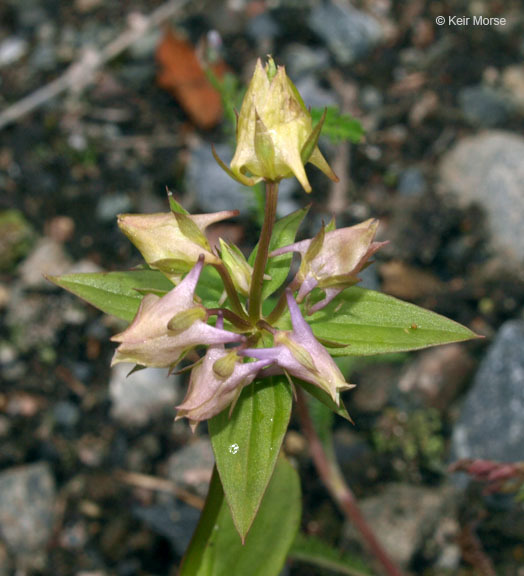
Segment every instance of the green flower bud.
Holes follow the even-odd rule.
[[[286,74],[284,67],[276,67],[271,57],[264,69],[259,59],[253,77],[246,93],[237,122],[237,148],[229,168],[221,161],[213,150],[217,162],[230,176],[246,185],[251,186],[262,180],[271,181],[278,181],[295,175],[306,192],[312,192],[304,167],[309,162],[316,166],[330,178],[336,182],[337,178],[322,155],[317,145],[324,117],[317,126],[312,127],[312,118],[296,88]]]

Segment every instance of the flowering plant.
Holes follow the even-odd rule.
[[[334,358],[411,350],[475,337],[471,331],[445,318],[374,291],[357,288],[358,275],[384,243],[375,240],[379,222],[371,219],[351,227],[336,229],[334,221],[322,227],[314,238],[295,242],[296,233],[309,208],[301,209],[275,222],[279,180],[295,175],[306,192],[312,190],[304,166],[310,162],[333,180],[337,178],[317,147],[324,116],[316,125],[285,70],[270,59],[264,68],[259,60],[237,120],[237,148],[229,167],[215,155],[219,164],[233,178],[249,186],[264,180],[266,187],[265,216],[258,244],[247,259],[237,247],[222,240],[213,247],[206,236],[207,226],[238,214],[234,211],[191,215],[171,196],[169,213],[119,216],[118,225],[142,255],[148,268],[121,273],[64,275],[51,280],[105,311],[131,322],[126,329],[111,339],[118,344],[112,363],[129,362],[138,366],[176,369],[184,359],[193,361],[186,397],[177,408],[176,418],[187,418],[192,428],[207,420],[216,463],[205,510],[182,566],[181,574],[278,574],[293,542],[300,519],[299,485],[296,473],[280,454],[295,395],[319,472],[343,510],[349,497],[334,464],[330,466],[308,418],[306,395],[349,420],[340,394],[352,388]],[[350,502],[348,514],[356,521],[373,552],[388,574],[399,574]],[[285,287],[294,251],[300,254],[301,264],[293,280]],[[264,571],[252,569],[262,546]],[[235,566],[228,572],[227,558],[234,557]],[[236,541],[231,535],[235,529],[240,536]],[[218,562],[220,570],[209,569]]]

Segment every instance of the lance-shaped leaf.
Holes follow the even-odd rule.
[[[218,471],[231,512],[234,524],[243,542],[244,541],[259,509],[262,498],[272,475],[284,435],[287,429],[291,411],[292,397],[290,386],[284,377],[275,377],[257,380],[245,387],[231,415],[227,409],[209,421],[208,426]]]
[[[479,337],[472,331],[456,322],[433,312],[376,291],[360,288],[355,286],[344,291],[328,305],[308,318],[308,322],[317,338],[337,342],[340,347],[329,348],[330,356],[363,356],[410,351],[438,345],[469,340]],[[290,316],[286,313],[278,320],[278,328],[287,329],[291,326]]]
[[[132,321],[138,310],[144,294],[148,292],[162,294],[167,292],[173,288],[173,283],[158,271],[148,270],[133,270],[135,271],[113,272],[68,274],[59,276],[46,276],[49,281],[81,298],[107,314],[115,316],[128,322]]]
[[[162,297],[152,294],[144,296],[134,320],[126,330],[112,337],[112,340],[119,343],[113,359],[113,364],[121,362],[132,362],[143,366],[160,367],[173,367],[190,348],[200,345],[209,345],[221,343],[238,342],[243,338],[239,335],[208,325],[197,312],[199,308],[204,309],[194,301],[195,288],[204,264],[202,256],[193,269],[180,284]],[[187,310],[191,311],[188,318]]]
[[[173,289],[173,283],[164,276],[160,271],[144,269],[118,272],[85,273],[69,274],[58,276],[47,276],[48,280],[60,287],[76,295],[105,313],[130,322],[135,317],[141,302],[145,294],[152,293],[160,296]],[[210,308],[217,307],[223,290],[223,285],[219,275],[214,268],[207,266],[202,271],[196,292],[205,307]]]
[[[229,508],[224,500],[218,475],[214,472],[205,506],[201,518],[184,559],[180,571],[180,576],[229,576],[238,575],[261,576],[278,576],[281,572],[288,552],[296,536],[300,522],[301,512],[301,498],[298,472],[281,456],[277,462],[276,468],[260,506],[258,515],[244,544],[242,544],[235,527]]]

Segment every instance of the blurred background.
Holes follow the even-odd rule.
[[[232,117],[257,58],[270,54],[283,65],[310,107],[334,106],[359,120],[366,134],[358,144],[347,142],[344,123],[334,123],[320,145],[341,181],[335,185],[314,169],[308,171],[314,191],[308,198],[294,181],[283,182],[279,206],[280,216],[314,202],[299,235],[309,238],[335,213],[339,227],[377,216],[381,222],[378,240],[391,240],[364,275],[363,284],[448,316],[486,337],[479,341],[391,357],[351,361],[343,368],[357,388],[344,396],[356,426],[337,421],[334,432],[336,448],[343,470],[373,528],[397,561],[411,574],[524,575],[524,494],[517,482],[481,483],[447,470],[459,458],[480,458],[508,463],[524,461],[524,134],[524,8],[521,0],[405,0],[232,0],[226,1],[2,0],[0,16],[0,575],[91,576],[174,575],[198,518],[213,463],[205,425],[193,437],[185,421],[173,422],[174,406],[184,395],[185,376],[167,378],[164,370],[147,370],[126,378],[129,366],[109,367],[114,347],[108,338],[124,326],[50,284],[42,275],[126,269],[140,263],[139,254],[115,226],[117,213],[167,211],[166,186],[192,213],[238,208],[241,216],[211,231],[249,250],[259,232],[260,196],[231,182],[211,159],[211,143],[227,163],[232,155]],[[312,466],[304,439],[294,417],[284,447],[300,469],[304,496],[303,530],[364,559],[357,536],[329,499]],[[505,18],[499,25],[453,25],[452,16]],[[290,576],[328,574],[318,568],[292,561],[286,569]]]

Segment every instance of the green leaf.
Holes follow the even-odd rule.
[[[160,271],[147,269],[117,272],[68,274],[60,276],[47,276],[48,280],[81,298],[105,313],[131,322],[135,316],[144,294],[150,292],[161,296],[175,287]],[[222,282],[218,273],[211,266],[206,266],[203,270],[196,291],[206,307],[216,307],[223,290]]]
[[[269,252],[293,243],[298,229],[301,223],[309,210],[309,205],[286,216],[275,223],[269,247]],[[272,279],[264,282],[262,293],[262,298],[265,299],[277,290],[285,281],[289,272],[293,255],[290,253],[269,258],[266,268],[266,272]],[[258,249],[258,244],[251,254],[248,261],[253,267]]]
[[[275,377],[262,380],[256,380],[244,389],[231,416],[228,409],[208,421],[208,425],[218,471],[237,531],[244,540],[257,513],[262,498],[272,474],[291,413],[292,397],[288,381],[283,377]]]
[[[328,107],[324,123],[322,129],[322,136],[328,137],[332,142],[337,143],[343,141],[348,141],[357,143],[361,141],[364,134],[364,131],[361,124],[358,120],[347,114],[341,114],[337,107]],[[311,113],[312,119],[314,124],[320,121],[325,111],[323,108],[312,108]]]
[[[136,270],[120,272],[70,274],[59,276],[48,276],[49,280],[58,286],[71,292],[107,314],[113,315],[129,322],[133,320],[145,292],[163,293],[173,288],[173,284],[159,271],[149,270]]]
[[[281,456],[278,461],[272,478],[262,501],[259,513],[243,546],[235,529],[229,508],[223,498],[219,480],[215,472],[213,476],[207,500],[201,518],[183,562],[179,576],[227,576],[238,575],[261,576],[278,576],[284,564],[287,553],[295,538],[299,526],[301,513],[301,498],[299,477],[291,465]]]
[[[218,304],[224,290],[223,283],[218,272],[211,266],[205,266],[202,271],[196,290],[196,293],[202,300],[203,305],[208,308],[213,308],[218,307]]]
[[[343,554],[318,538],[307,536],[299,532],[289,552],[289,557],[294,560],[314,565],[341,574],[349,576],[371,576],[373,573],[364,561],[353,555],[346,553]]]
[[[336,414],[350,422],[352,422],[352,420],[346,409],[341,398],[339,406],[334,402],[330,395],[318,387],[308,382],[307,382],[293,378],[293,380],[317,400]]]
[[[323,309],[306,318],[311,326],[316,337],[346,345],[345,348],[327,348],[332,356],[356,355],[361,356],[416,350],[431,346],[463,341],[479,337],[473,331],[453,321],[435,313],[378,292],[357,287],[352,287],[343,292]],[[290,329],[289,313],[287,313],[277,322],[280,329]]]

